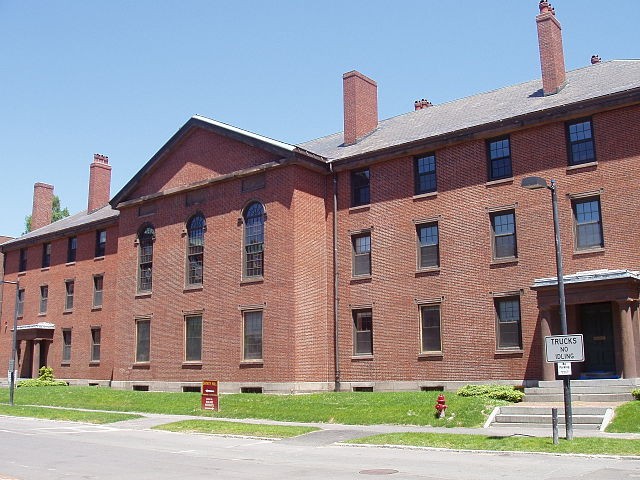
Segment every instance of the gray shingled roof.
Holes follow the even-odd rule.
[[[15,244],[19,244],[34,238],[40,239],[43,237],[54,236],[65,231],[78,229],[83,227],[113,220],[119,215],[119,211],[114,209],[109,205],[89,213],[86,210],[64,218],[41,228],[32,231],[22,236],[9,241],[0,245],[3,250]]]
[[[540,79],[483,93],[408,113],[379,122],[377,129],[351,146],[343,146],[343,132],[302,143],[298,146],[324,157],[331,161],[344,159],[437,136],[550,109],[566,106],[583,101],[626,91],[640,87],[640,60],[613,60],[567,72],[567,84],[559,93],[544,97],[541,92],[542,83]]]

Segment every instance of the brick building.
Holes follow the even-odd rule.
[[[318,391],[335,389],[411,389],[487,380],[527,385],[554,378],[553,366],[543,359],[543,336],[560,333],[550,197],[521,187],[522,178],[536,176],[557,181],[569,331],[585,335],[586,361],[574,367],[574,378],[637,377],[640,370],[640,276],[637,178],[640,168],[640,92],[640,61],[601,61],[595,56],[587,67],[565,72],[560,24],[547,2],[541,2],[537,18],[542,78],[440,105],[418,100],[413,111],[384,121],[377,118],[377,83],[356,71],[344,74],[344,131],[298,145],[286,144],[199,116],[192,117],[109,202],[108,159],[94,157],[88,211],[35,230],[3,245],[7,280],[20,280],[23,301],[19,330],[21,376],[30,376],[44,362],[54,367],[57,376],[78,383],[107,383],[117,388],[190,389],[206,378],[220,379],[222,391]],[[7,360],[11,329],[2,328],[0,362]],[[6,298],[1,320],[5,326],[14,305]],[[37,184],[34,205],[49,186]],[[74,237],[77,259],[69,258]]]

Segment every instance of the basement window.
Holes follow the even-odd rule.
[[[247,393],[258,394],[262,394],[263,392],[263,388],[261,387],[241,387],[241,393]]]
[[[354,386],[352,390],[354,392],[373,392],[374,390],[375,389],[371,386]]]
[[[132,389],[134,390],[132,391],[149,391],[149,386],[147,385],[133,385]]]
[[[183,385],[182,390],[183,393],[192,392],[200,393],[201,391],[201,387],[199,386],[184,386]]]

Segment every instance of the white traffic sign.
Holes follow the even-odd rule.
[[[560,363],[556,363],[559,377],[560,376],[564,376],[571,375],[572,373],[571,363],[569,362],[558,362]]]
[[[582,334],[575,334],[572,335],[545,336],[545,343],[546,361],[550,363],[571,362],[584,362],[584,347]]]

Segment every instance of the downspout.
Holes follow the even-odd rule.
[[[338,234],[337,217],[337,175],[333,170],[333,164],[329,162],[329,169],[332,174],[333,190],[333,213],[332,217],[333,229],[333,287],[334,313],[333,317],[334,325],[334,372],[335,376],[334,391],[340,391],[340,370],[339,347],[339,325],[338,320],[339,316],[338,311],[339,302],[338,291],[338,243],[337,238]]]

